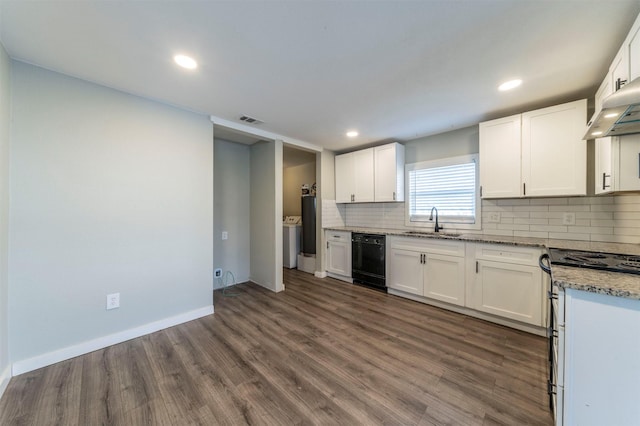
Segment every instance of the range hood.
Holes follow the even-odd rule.
[[[592,120],[589,124],[587,132],[583,138],[585,140],[609,136],[617,136],[638,133],[640,133],[640,77],[621,88],[616,92],[604,99],[601,111]]]

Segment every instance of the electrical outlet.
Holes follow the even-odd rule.
[[[222,240],[227,240],[228,238],[228,232],[226,231],[222,231]]]
[[[576,221],[575,213],[573,212],[564,212],[563,215],[562,224],[565,225],[575,225]]]
[[[108,294],[106,298],[106,309],[108,310],[115,309],[120,307],[120,293],[115,293],[111,294]]]
[[[214,271],[214,277],[216,278],[220,278],[222,275],[222,269],[220,268],[216,268]]]
[[[501,216],[499,212],[491,212],[490,214],[489,212],[488,222],[491,223],[499,223],[501,219]]]

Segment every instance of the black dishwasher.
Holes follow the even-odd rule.
[[[385,236],[376,234],[352,233],[352,277],[354,282],[368,286],[380,290],[386,291],[385,270]]]

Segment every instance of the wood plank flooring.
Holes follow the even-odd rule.
[[[310,424],[495,425],[552,424],[546,396],[546,339],[328,278],[321,280],[303,272],[284,270],[286,291],[276,294],[250,283],[233,287],[236,297],[224,297],[219,291],[214,294],[216,314],[12,378],[0,404],[0,425],[125,425]]]

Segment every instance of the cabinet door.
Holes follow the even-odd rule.
[[[595,140],[595,194],[600,194],[609,193],[615,191],[613,172],[613,163],[612,148],[613,144],[611,136],[606,138],[599,138]]]
[[[595,118],[598,115],[602,108],[603,101],[606,97],[610,96],[613,92],[611,73],[608,73],[595,95],[595,109],[593,117]]]
[[[628,46],[623,45],[616,56],[610,68],[611,77],[611,81],[612,87],[614,92],[618,90],[627,83],[629,82],[629,55]]]
[[[543,326],[542,310],[543,296],[543,287],[542,272],[539,267],[479,260],[478,265],[475,286],[472,292],[473,302],[473,307],[478,310],[499,316],[538,326]]]
[[[640,190],[640,134],[628,135],[619,137],[619,168],[616,177],[617,183],[616,190],[623,191],[635,191]]]
[[[399,249],[392,249],[388,252],[390,256],[387,260],[388,277],[387,275],[387,286],[394,289],[418,295],[423,296],[423,265],[421,262],[421,252]]]
[[[521,114],[511,116],[479,124],[479,167],[481,194],[483,198],[509,198],[521,196]]]
[[[464,306],[465,280],[465,265],[464,258],[431,254],[427,254],[424,278],[424,296],[457,305]]]
[[[350,246],[351,242],[341,241],[328,241],[327,258],[327,271],[336,274],[348,277],[351,277],[351,261]]]
[[[529,112],[522,114],[522,177],[524,196],[555,196],[586,195],[586,142],[581,139],[586,130],[586,111],[587,103],[586,99]]]
[[[632,81],[640,76],[640,17],[634,25],[628,37],[629,43],[628,42],[629,62],[629,81]]]
[[[355,185],[354,192],[354,202],[373,202],[375,197],[374,192],[374,148],[369,148],[351,153],[354,157],[354,169],[353,181]]]
[[[374,148],[375,166],[375,179],[374,183],[375,199],[376,202],[383,202],[404,201],[404,146],[397,143],[394,143]]]
[[[352,152],[347,154],[337,155],[335,158],[335,181],[336,203],[347,203],[352,202],[352,197],[355,192],[355,177],[354,156]]]

